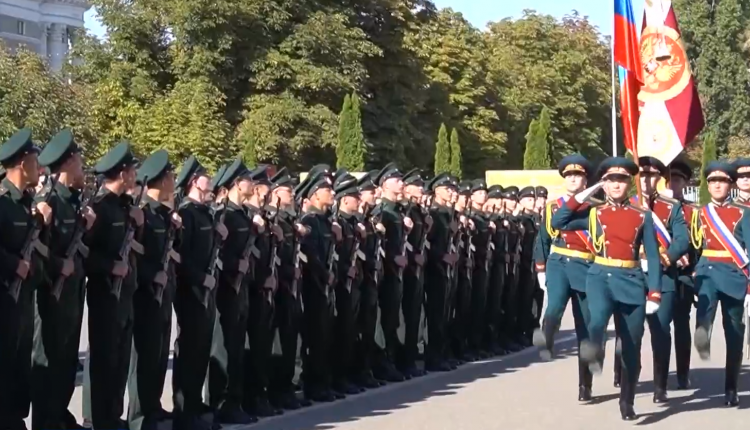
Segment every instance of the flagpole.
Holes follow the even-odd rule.
[[[610,46],[611,50],[611,116],[612,138],[612,156],[617,156],[617,129],[616,125],[617,121],[616,112],[616,89],[615,84],[616,74],[616,70],[614,58],[614,35],[613,33],[611,40]]]

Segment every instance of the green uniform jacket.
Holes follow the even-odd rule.
[[[319,289],[321,293],[326,293],[328,286],[328,280],[329,276],[328,272],[327,261],[331,244],[335,239],[332,232],[332,224],[329,217],[323,212],[313,207],[304,214],[300,221],[304,225],[311,229],[310,233],[302,238],[301,251],[305,256],[307,261],[303,265],[303,282],[308,285],[313,285]]]
[[[162,259],[166,251],[168,231],[171,224],[171,209],[157,201],[144,194],[141,204],[144,214],[144,223],[140,232],[139,242],[144,246],[144,254],[137,257],[138,273],[138,282],[139,288],[153,288],[156,274],[163,270]],[[168,283],[164,290],[170,290],[175,281],[173,270],[174,266],[170,264],[167,271]]]
[[[180,206],[179,214],[182,220],[182,229],[174,248],[179,252],[181,261],[177,273],[178,285],[189,285],[198,289],[199,297],[203,294],[203,285],[211,264],[213,245],[217,235],[214,230],[213,221],[214,217],[209,206],[186,198]]]

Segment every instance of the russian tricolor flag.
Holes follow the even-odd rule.
[[[620,88],[621,113],[625,138],[625,147],[637,157],[637,138],[639,114],[638,93],[643,81],[639,41],[631,0],[615,0],[614,29],[614,61],[617,65]]]

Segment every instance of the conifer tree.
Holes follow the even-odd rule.
[[[444,123],[442,124],[439,130],[438,137],[436,144],[434,168],[434,174],[437,175],[444,172],[449,172],[451,160],[447,129]]]

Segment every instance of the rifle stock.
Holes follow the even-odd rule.
[[[128,225],[124,241],[121,247],[119,255],[120,260],[127,263],[132,245],[132,242],[134,238],[136,227],[135,222],[131,220]],[[113,285],[113,291],[117,299],[119,300],[121,295],[122,284],[125,278],[117,276],[114,280]],[[145,185],[140,188],[138,196],[131,207],[139,207],[146,187]],[[142,183],[147,184],[148,177],[145,177]]]

